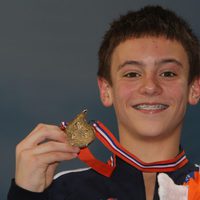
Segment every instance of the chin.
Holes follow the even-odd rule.
[[[165,131],[156,130],[152,130],[148,129],[148,130],[139,131],[138,134],[138,136],[142,138],[143,139],[157,139],[161,138],[160,139],[166,136],[167,135]]]

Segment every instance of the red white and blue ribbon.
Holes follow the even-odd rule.
[[[127,151],[124,147],[122,147],[118,141],[114,136],[101,122],[97,121],[92,124],[96,132],[96,137],[104,144],[107,149],[111,151],[114,155],[114,160],[109,160],[108,164],[101,161],[95,158],[91,152],[88,147],[81,149],[81,150],[79,154],[79,159],[86,163],[96,171],[101,174],[105,176],[110,177],[112,173],[115,168],[115,158],[116,156],[143,172],[168,172],[175,171],[180,168],[184,166],[188,161],[188,159],[187,159],[184,151],[181,151],[175,158],[168,160],[149,163],[144,162],[131,153]]]

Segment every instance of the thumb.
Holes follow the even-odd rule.
[[[49,166],[48,167],[46,173],[46,187],[47,187],[52,183],[55,172],[56,169],[59,163],[60,162],[55,162],[57,163],[54,163]]]

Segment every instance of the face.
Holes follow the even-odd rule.
[[[113,105],[115,110],[118,123],[120,137],[127,134],[135,136],[152,137],[163,136],[167,134],[176,134],[180,133],[186,108],[188,102],[192,104],[198,103],[192,98],[191,93],[192,87],[188,85],[189,65],[187,54],[181,44],[176,41],[169,40],[163,37],[157,38],[153,37],[136,38],[126,40],[117,46],[112,55],[111,72],[112,86],[104,79],[98,79],[101,98],[102,101],[105,106],[109,106]]]

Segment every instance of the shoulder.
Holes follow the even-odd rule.
[[[54,177],[54,182],[53,180],[54,185],[69,185],[71,186],[79,184],[85,184],[88,182],[96,182],[103,179],[104,180],[105,178],[100,174],[95,171],[91,168],[80,168],[78,169],[68,170],[57,173]]]
[[[200,164],[194,164],[194,165],[196,169],[196,170],[200,171]]]
[[[187,169],[186,173],[187,171],[184,181],[184,183],[187,183],[191,178],[194,179],[197,173],[198,175],[200,171],[200,165],[192,163],[189,163],[188,166],[189,167],[185,169]]]
[[[72,176],[80,174],[84,174],[84,172],[86,172],[90,170],[92,168],[89,167],[87,168],[82,168],[70,170],[63,171],[58,173],[54,176],[54,180],[55,180],[62,177],[67,176],[71,176],[72,174]]]
[[[86,174],[90,173],[91,169],[89,168],[82,168],[80,169],[68,170],[57,173],[54,177],[53,183],[51,185],[48,189],[48,193],[49,197],[52,197],[49,199],[66,199],[64,198],[69,197],[74,193],[75,193],[80,189],[79,185],[84,185],[84,182],[88,182],[86,180],[88,175]]]
[[[48,189],[48,194],[51,198],[52,199],[66,199],[66,197],[70,199],[73,196],[79,195],[76,199],[80,199],[83,197],[80,198],[80,194],[85,194],[85,191],[92,191],[99,185],[100,181],[102,184],[105,183],[105,178],[92,169],[90,168],[82,168],[80,169],[68,170],[60,172],[54,176],[54,180],[50,187]]]

